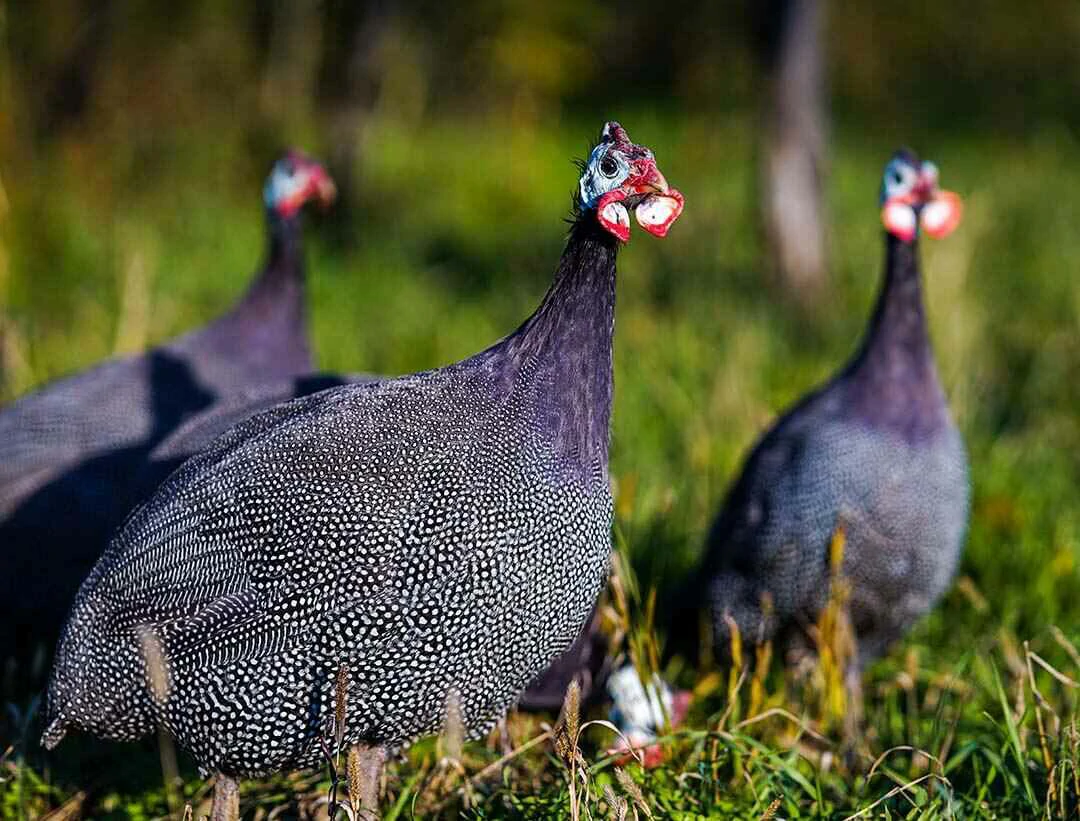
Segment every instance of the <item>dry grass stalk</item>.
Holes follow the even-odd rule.
[[[850,585],[843,576],[843,563],[846,547],[846,529],[842,522],[837,525],[829,546],[830,583],[828,600],[818,619],[815,630],[818,658],[817,674],[821,714],[830,726],[842,724],[850,709],[857,709],[857,705],[849,705],[846,677],[855,655],[854,635],[848,612]]]
[[[338,669],[335,682],[335,753],[340,755],[345,733],[348,701],[349,675],[347,667],[343,663]]]
[[[580,735],[591,726],[599,726],[608,729],[620,739],[629,755],[640,761],[641,755],[626,736],[611,721],[595,720],[582,723],[580,719],[580,689],[575,681],[567,691],[559,721],[551,733],[555,752],[563,763],[566,771],[569,796],[571,821],[580,821],[582,808],[582,800],[588,796],[590,780],[588,765],[579,748]],[[635,795],[641,796],[640,789]],[[650,818],[652,813],[646,813]]]
[[[567,689],[559,721],[553,731],[553,745],[558,756],[563,761],[567,771],[571,818],[576,821],[580,818],[580,804],[577,789],[577,783],[585,762],[578,748],[578,739],[580,731],[580,687],[575,679]],[[583,776],[587,787],[587,775]]]
[[[170,689],[169,672],[166,657],[159,638],[150,626],[144,624],[137,631],[140,648],[144,660],[147,683],[154,700],[160,705],[164,705],[168,698]]]
[[[604,799],[608,807],[608,814],[610,821],[624,821],[627,817],[629,806],[627,801],[616,794],[610,785],[605,785],[604,790]]]
[[[361,818],[362,809],[361,805],[362,787],[362,773],[359,746],[351,745],[348,750],[346,762],[347,787],[350,807],[354,818]]]
[[[145,348],[149,337],[153,315],[151,294],[153,277],[150,272],[152,266],[148,264],[145,243],[136,241],[128,253],[122,276],[120,303],[113,346],[113,354],[120,355],[137,352]]]
[[[775,798],[770,804],[761,817],[761,821],[772,821],[775,817],[783,801],[779,798]]]
[[[1058,681],[1068,687],[1077,687],[1076,683],[1050,665],[1030,649],[1029,643],[1025,640],[1024,647],[1027,665],[1028,684],[1035,699],[1035,716],[1040,750],[1044,765],[1049,775],[1047,782],[1046,806],[1050,817],[1049,809],[1057,804],[1063,808],[1064,794],[1054,777],[1055,772],[1061,768],[1063,761],[1055,761],[1050,748],[1050,741],[1062,738],[1062,724],[1060,715],[1054,710],[1038,688],[1035,676],[1033,662],[1041,667]],[[1048,733],[1044,719],[1044,713],[1051,719],[1052,725]],[[1077,763],[1075,759],[1067,764],[1075,770]]]
[[[724,716],[732,716],[737,720],[742,717],[739,709],[739,693],[745,677],[742,635],[737,623],[730,613],[724,612],[723,618],[728,628],[729,634],[731,665],[728,672],[728,678],[727,695],[728,703]]]
[[[765,678],[771,664],[773,648],[771,640],[758,643],[755,647],[755,658],[753,675],[751,680],[749,716],[757,715],[764,706],[766,698]]]
[[[575,678],[570,684],[565,695],[561,718],[567,735],[576,742],[580,728],[580,685]]]
[[[81,790],[68,799],[58,808],[45,815],[40,817],[39,821],[77,821],[83,817],[84,811],[84,807],[88,798],[88,791]]]
[[[1055,640],[1068,654],[1076,667],[1080,670],[1080,653],[1075,646],[1056,625],[1051,625],[1050,629],[1051,633]]]
[[[159,707],[163,708],[169,697],[171,686],[167,657],[160,640],[151,626],[143,625],[136,630],[145,667],[146,681],[152,697]],[[182,784],[175,748],[172,739],[162,725],[158,725],[159,756],[165,790],[166,802],[172,815],[178,813],[180,808],[178,787]]]
[[[615,773],[616,779],[622,789],[630,799],[635,807],[637,809],[648,818],[652,818],[652,812],[639,786],[624,768],[615,767]]]

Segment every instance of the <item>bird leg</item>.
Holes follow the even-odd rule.
[[[374,819],[380,818],[378,808],[382,773],[387,755],[386,749],[380,746],[358,743],[351,748],[347,760],[347,772],[349,788],[349,798],[357,818]]]
[[[513,751],[514,747],[508,723],[508,715],[504,714],[498,721],[496,727],[497,727],[500,751],[504,756],[509,754]]]
[[[239,789],[235,780],[219,772],[215,780],[214,791],[210,821],[239,821],[240,817],[239,810]]]

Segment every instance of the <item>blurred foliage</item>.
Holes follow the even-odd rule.
[[[974,677],[957,710],[955,790],[973,809],[996,807],[1008,818],[1031,810],[1021,777],[1039,762],[1033,736],[1022,736],[1031,768],[1008,765],[998,734],[1003,714],[991,662],[1007,669],[1009,700],[1024,696],[1015,646],[1031,637],[1054,664],[1078,677],[1065,650],[1048,638],[1051,625],[1080,640],[1080,258],[1080,6],[1072,0],[884,4],[832,2],[827,39],[835,126],[828,194],[833,279],[826,300],[808,312],[789,304],[764,284],[754,202],[758,75],[751,18],[742,4],[689,3],[671,10],[632,0],[616,4],[463,2],[358,5],[339,0],[155,3],[148,0],[0,0],[0,398],[8,400],[47,380],[169,337],[222,312],[256,270],[262,249],[261,180],[279,147],[296,144],[336,162],[331,173],[355,180],[336,223],[309,222],[311,317],[321,364],[328,369],[395,373],[431,367],[471,354],[515,327],[540,299],[560,252],[575,173],[572,163],[608,116],[656,151],[666,176],[687,195],[687,211],[664,243],[638,232],[620,257],[613,461],[619,526],[641,584],[666,588],[692,565],[704,532],[744,452],[777,411],[834,370],[853,351],[878,287],[882,253],[876,198],[880,167],[897,143],[909,143],[939,163],[945,185],[966,197],[966,221],[952,238],[923,248],[927,298],[942,378],[970,448],[975,492],[973,521],[960,584],[902,647],[872,671],[868,693],[875,754],[904,743],[943,744],[935,704],[942,674]],[[866,806],[880,794],[869,780],[846,778],[787,752],[791,742],[775,732],[765,741],[731,741],[723,760],[685,759],[715,812],[762,812],[778,789],[790,816]],[[498,817],[498,807],[562,806],[558,773],[542,760],[529,773],[540,795],[494,793],[471,817]],[[693,803],[684,772],[658,772],[649,783],[674,817]],[[62,776],[50,787],[25,767],[15,782],[54,807],[74,789]],[[1064,719],[1075,718],[1075,696],[1064,686],[1043,690]],[[152,814],[128,791],[98,811]],[[160,784],[128,774],[150,804],[161,805]],[[739,803],[746,772],[761,776],[762,793]],[[24,793],[7,790],[0,806],[25,810]],[[15,755],[39,756],[27,734],[16,739]],[[99,748],[88,742],[67,755],[89,763]],[[706,709],[691,732],[715,726]],[[914,653],[917,684],[906,684]]]

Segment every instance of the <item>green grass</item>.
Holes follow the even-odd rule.
[[[667,739],[667,762],[655,771],[629,767],[655,817],[678,818],[795,818],[1017,818],[1078,812],[1077,644],[1080,640],[1080,279],[1080,145],[1067,134],[1049,128],[1023,141],[950,133],[916,146],[941,166],[943,184],[966,197],[966,220],[953,238],[923,247],[926,294],[941,374],[970,451],[974,488],[973,518],[960,579],[932,615],[867,675],[865,742],[850,749],[821,709],[813,681],[796,681],[774,665],[755,699],[750,686],[685,668],[667,671],[700,693],[687,723]],[[877,175],[894,146],[840,125],[834,135],[829,197],[832,278],[821,304],[803,309],[766,284],[753,209],[752,132],[749,119],[697,120],[641,108],[619,113],[633,136],[653,147],[669,180],[687,195],[686,213],[663,243],[637,232],[620,258],[612,464],[620,541],[641,589],[667,590],[693,565],[710,519],[747,448],[773,415],[835,369],[855,347],[878,287],[883,253],[876,207]],[[569,118],[558,124],[442,117],[419,123],[392,109],[371,120],[363,147],[363,193],[354,212],[351,243],[332,242],[314,219],[309,225],[311,312],[320,363],[329,369],[395,373],[431,367],[469,355],[515,327],[540,299],[560,253],[577,157],[600,123]],[[0,166],[7,209],[0,209],[0,395],[7,400],[53,377],[171,336],[218,313],[242,290],[258,262],[263,237],[258,193],[266,155],[251,160],[242,130],[223,119],[208,153],[204,134],[177,130],[118,147],[113,132],[40,151],[25,163]],[[75,740],[47,758],[37,747],[32,704],[11,704],[2,729],[10,744],[0,767],[0,815],[32,818],[86,790],[84,816],[150,818],[169,812],[155,741],[122,748]],[[564,762],[543,742],[466,790],[464,782],[500,757],[494,742],[467,745],[456,763],[432,740],[391,766],[386,807],[393,819],[443,815],[479,818],[571,817]],[[327,788],[317,773],[244,786],[244,811],[303,813]],[[603,751],[613,738],[594,726],[581,736],[587,776],[583,802],[605,818],[604,786],[626,795]],[[206,790],[182,758],[183,796],[198,805]],[[542,732],[535,719],[511,723],[519,745]],[[639,600],[632,627],[645,631]]]

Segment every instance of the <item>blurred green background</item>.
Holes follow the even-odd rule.
[[[821,297],[805,305],[767,273],[757,207],[756,164],[763,80],[755,50],[762,23],[745,5],[700,3],[663,11],[653,4],[507,3],[188,2],[168,5],[136,0],[46,0],[0,5],[0,396],[10,399],[51,378],[174,335],[223,311],[256,271],[262,250],[261,179],[280,148],[296,144],[325,160],[348,194],[335,216],[308,222],[312,322],[322,367],[395,373],[431,367],[468,355],[515,327],[540,299],[559,255],[579,158],[605,118],[619,118],[635,139],[653,147],[667,176],[687,196],[687,211],[666,242],[637,234],[620,257],[614,471],[620,486],[619,519],[649,580],[661,583],[690,559],[741,455],[775,412],[835,369],[855,347],[878,286],[883,252],[876,200],[880,170],[894,147],[907,143],[939,163],[944,185],[961,193],[969,207],[957,235],[923,248],[927,297],[943,379],[972,452],[976,497],[974,533],[965,568],[995,601],[1033,628],[1068,615],[1075,627],[1080,606],[1051,593],[1050,566],[1063,589],[1077,581],[1080,462],[1080,6],[1071,1],[827,5],[824,38],[830,108],[825,193],[830,274]]]
[[[876,200],[881,170],[893,149],[905,143],[939,163],[943,185],[963,195],[967,208],[961,229],[942,243],[922,243],[926,296],[943,381],[970,450],[975,494],[971,535],[961,572],[967,578],[910,640],[933,665],[1011,635],[1037,640],[1052,624],[1080,639],[1080,5],[1074,1],[827,3],[823,41],[829,103],[825,194],[829,277],[814,299],[791,293],[769,270],[757,202],[762,108],[761,15],[748,4],[578,3],[442,2],[150,2],[146,0],[0,0],[0,399],[9,400],[52,378],[183,332],[224,310],[248,283],[263,254],[262,179],[280,148],[294,144],[325,160],[347,195],[333,215],[307,221],[312,324],[320,363],[326,369],[398,373],[440,365],[473,353],[514,328],[541,299],[562,248],[575,168],[605,119],[618,118],[636,141],[652,146],[669,181],[686,194],[686,212],[662,243],[637,230],[620,258],[613,459],[618,521],[642,583],[667,587],[688,567],[742,455],[774,414],[836,369],[854,350],[878,289],[884,250]]]

